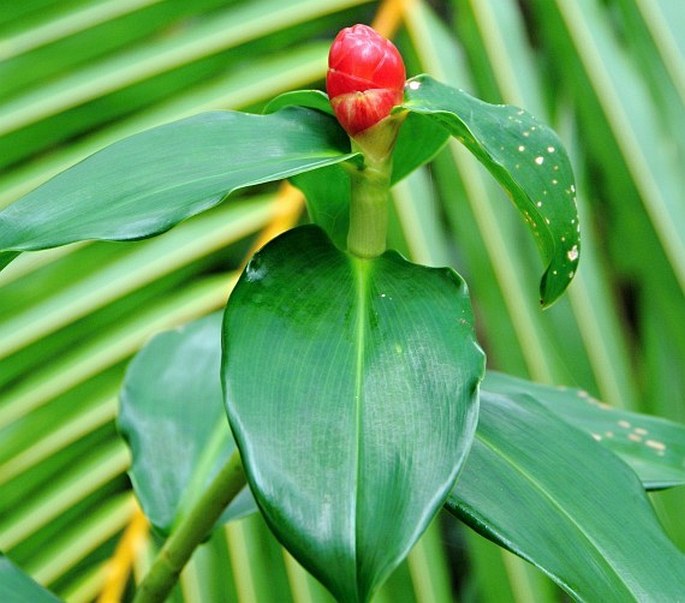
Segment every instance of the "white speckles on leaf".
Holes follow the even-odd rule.
[[[538,201],[536,204],[537,207],[542,207],[543,204],[542,201]]]
[[[540,156],[538,156],[534,160],[537,165],[542,165],[544,161],[544,157]]]
[[[412,90],[417,90],[420,88],[421,84],[419,81],[411,81],[410,83],[409,81],[408,87]]]
[[[619,420],[618,422],[618,426],[625,429],[629,429],[631,428],[631,424],[628,421],[624,420]]]
[[[567,256],[570,261],[577,261],[579,254],[578,245],[574,245],[567,253]]]
[[[662,452],[666,450],[666,446],[664,443],[654,440],[650,439],[645,441],[645,444],[649,447],[658,451]]]
[[[552,146],[548,146],[547,148],[547,152],[550,153],[554,153],[556,149]]]

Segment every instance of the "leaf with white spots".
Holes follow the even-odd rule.
[[[537,566],[575,599],[581,601],[681,601],[685,582],[685,556],[666,536],[635,473],[608,450],[525,394],[503,395],[482,390],[478,430],[465,467],[447,502],[448,509],[478,532]]]
[[[585,391],[572,388],[543,385],[496,372],[488,372],[483,385],[483,390],[510,395],[519,394],[528,395],[573,426],[578,428],[616,454],[635,471],[646,489],[653,490],[685,485],[685,426],[665,419],[613,408],[593,398]]]
[[[432,117],[468,148],[493,175],[506,190],[531,230],[546,266],[540,285],[541,303],[547,308],[563,293],[576,272],[580,249],[580,236],[575,194],[574,178],[568,157],[557,135],[524,110],[511,106],[490,104],[473,97],[465,92],[440,83],[423,74],[409,81],[406,88],[404,107],[412,112]]]

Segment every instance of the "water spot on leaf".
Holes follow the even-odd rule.
[[[666,445],[662,442],[650,439],[645,441],[645,444],[649,447],[661,452],[665,451],[666,447]]]

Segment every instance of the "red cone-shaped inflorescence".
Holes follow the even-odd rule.
[[[402,102],[406,74],[403,60],[396,47],[370,27],[359,24],[339,31],[330,49],[327,78],[327,91],[334,111],[340,123],[350,136],[354,136],[388,116],[392,108]]]

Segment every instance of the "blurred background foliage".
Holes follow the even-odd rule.
[[[583,237],[580,269],[569,291],[550,311],[539,310],[536,284],[543,269],[525,227],[493,181],[457,143],[450,143],[433,162],[394,187],[391,244],[419,263],[454,266],[470,284],[482,343],[494,368],[548,383],[581,387],[613,405],[685,421],[685,50],[683,0],[392,0],[380,3],[357,0],[28,0],[0,3],[0,207],[4,207],[51,176],[107,144],[142,129],[210,109],[258,110],[276,94],[293,89],[322,86],[328,45],[339,28],[358,22],[372,23],[395,39],[407,61],[409,75],[425,72],[489,101],[520,105],[554,127],[568,146],[576,171]],[[88,243],[22,256],[0,275],[0,549],[34,578],[70,602],[125,599],[157,547],[140,516],[126,474],[130,457],[114,426],[118,387],[129,358],[155,333],[221,308],[246,254],[279,231],[306,217],[300,196],[291,188],[266,186],[241,195],[155,239],[128,244]],[[376,599],[382,602],[505,601],[559,601],[564,597],[539,571],[488,543],[448,516],[440,516]],[[307,602],[331,599],[277,544],[257,516],[227,525],[196,553],[173,596],[173,601]],[[653,495],[654,504],[670,536],[684,550],[683,488]]]

